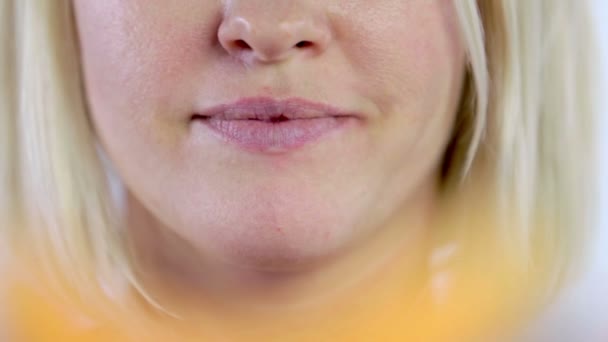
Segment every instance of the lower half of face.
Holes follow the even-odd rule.
[[[464,59],[451,0],[370,1],[305,1],[271,10],[265,1],[229,1],[221,7],[216,1],[90,1],[74,3],[82,50],[84,74],[93,122],[105,149],[133,197],[143,204],[158,222],[213,259],[254,268],[288,269],[315,262],[344,251],[365,237],[378,233],[396,213],[413,209],[424,192],[433,191],[438,167],[451,131],[462,83]],[[283,23],[293,19],[295,29],[282,36]],[[249,31],[232,25],[240,21],[260,29]],[[295,45],[285,40],[300,34]],[[267,26],[275,20],[276,28]]]

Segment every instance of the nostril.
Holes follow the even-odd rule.
[[[241,39],[234,41],[234,46],[240,49],[250,50],[252,49],[250,45],[245,41]]]
[[[313,43],[309,41],[299,41],[295,46],[295,47],[300,48],[305,48],[309,47],[313,45]]]

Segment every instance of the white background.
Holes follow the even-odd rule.
[[[600,76],[599,103],[600,124],[598,130],[600,149],[600,161],[599,166],[600,184],[598,191],[600,199],[599,206],[598,229],[593,248],[589,250],[591,256],[586,276],[577,283],[545,316],[525,340],[529,341],[556,342],[608,342],[608,176],[608,111],[608,0],[593,0],[595,8],[594,14],[597,27],[598,42],[601,56],[597,69]]]
[[[604,0],[595,0],[596,10],[595,15],[598,31],[599,45],[602,55],[599,67],[601,77],[600,116],[599,136],[600,148],[600,209],[598,237],[594,252],[594,256],[591,273],[592,278],[589,287],[594,287],[600,292],[591,301],[599,301],[601,305],[595,304],[598,310],[602,309],[602,313],[596,312],[596,314],[604,317],[604,328],[607,333],[603,341],[608,342],[608,176],[608,132],[608,1]]]
[[[600,111],[601,124],[599,128],[600,146],[601,159],[600,166],[600,189],[601,193],[598,241],[595,252],[595,258],[592,271],[592,276],[589,282],[592,283],[591,287],[599,289],[590,301],[597,301],[593,314],[604,317],[602,327],[605,332],[602,337],[604,341],[608,341],[608,176],[608,133],[608,1],[604,0],[595,0],[597,8],[596,15],[600,48],[602,53],[601,58],[601,71],[602,79]]]
[[[601,110],[600,142],[601,148],[600,178],[601,184],[600,188],[601,192],[600,228],[602,235],[599,254],[603,256],[603,265],[608,266],[608,178],[604,176],[608,174],[608,1],[604,0],[595,0],[597,8],[596,15],[596,19],[598,30],[599,42],[602,53],[602,61],[603,65],[601,66],[602,84],[601,95],[602,101],[600,102]],[[608,290],[608,285],[605,289]]]

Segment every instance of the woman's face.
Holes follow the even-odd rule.
[[[399,213],[410,211],[435,191],[438,167],[452,128],[464,73],[465,53],[459,38],[454,6],[452,0],[222,0],[83,0],[74,2],[90,113],[100,140],[131,195],[153,215],[155,220],[213,259],[254,268],[291,268],[329,257],[380,231]]]

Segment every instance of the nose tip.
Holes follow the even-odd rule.
[[[330,40],[330,33],[320,25],[314,23],[310,20],[304,19],[274,22],[267,20],[257,21],[242,17],[226,18],[219,27],[218,38],[221,45],[229,54],[240,59],[253,60],[264,63],[280,62],[298,54],[305,54],[312,55],[320,53],[325,50]]]

